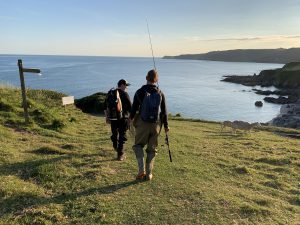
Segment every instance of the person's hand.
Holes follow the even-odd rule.
[[[169,127],[165,127],[165,133],[168,133],[170,129]]]

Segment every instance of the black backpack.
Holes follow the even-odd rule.
[[[140,116],[141,114],[141,119],[145,122],[155,123],[158,122],[159,118],[161,101],[162,101],[162,96],[160,90],[158,90],[152,93],[145,91],[145,95],[143,101],[141,105]]]
[[[108,118],[111,120],[118,120],[122,118],[122,104],[121,99],[119,93],[120,92],[116,89],[114,89],[112,88],[107,94],[107,106]]]

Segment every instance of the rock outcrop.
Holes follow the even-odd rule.
[[[259,74],[259,75],[254,74],[253,76],[246,76],[230,75],[224,76],[224,79],[220,81],[222,81],[235,83],[242,84],[246,86],[254,86],[258,85],[264,87],[268,87],[272,86],[283,89],[289,89],[291,90],[300,88],[300,62],[293,62],[285,65],[282,68],[270,70],[262,70]]]
[[[297,103],[291,104],[286,104],[282,106],[280,110],[280,114],[275,118],[268,123],[271,125],[282,127],[291,128],[300,129],[300,101],[295,102]]]
[[[255,104],[255,106],[260,107],[264,106],[263,105],[262,101],[256,101]]]
[[[271,103],[280,104],[288,104],[297,102],[298,98],[298,97],[293,95],[291,96],[286,97],[280,96],[278,98],[270,97],[266,97],[265,96],[264,101]]]

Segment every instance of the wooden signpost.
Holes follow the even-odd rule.
[[[33,73],[41,73],[40,69],[28,68],[23,68],[22,61],[20,58],[18,61],[19,72],[21,85],[22,96],[24,112],[25,123],[27,124],[29,123],[29,119],[28,108],[26,97],[26,92],[24,76],[24,72]]]

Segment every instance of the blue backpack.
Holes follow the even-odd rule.
[[[141,119],[145,122],[155,123],[158,122],[159,118],[160,111],[160,107],[162,99],[161,93],[158,89],[158,91],[151,93],[145,91],[145,95],[143,101],[141,105],[141,109],[140,116],[141,114]]]

